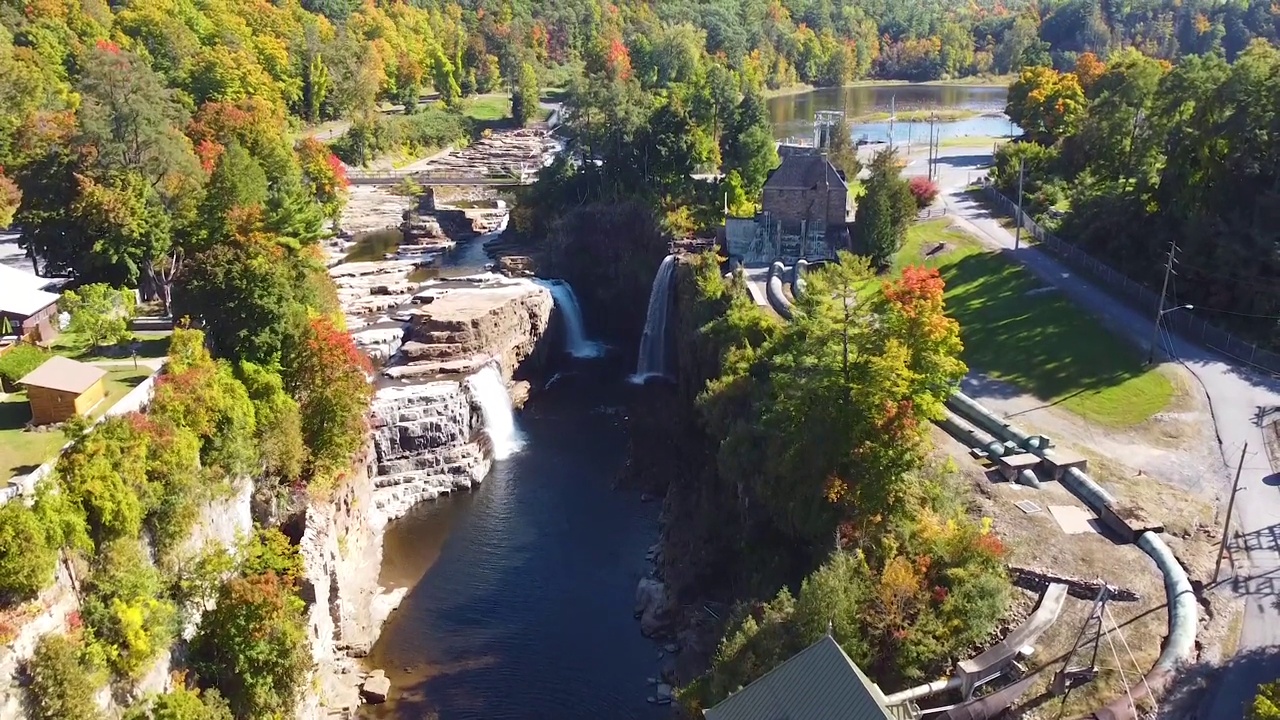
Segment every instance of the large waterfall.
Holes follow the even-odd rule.
[[[506,459],[519,450],[523,443],[515,424],[513,408],[508,390],[500,372],[494,365],[490,364],[467,378],[467,384],[474,398],[479,402],[482,411],[485,429],[491,440],[495,459]]]
[[[603,351],[600,344],[589,340],[586,336],[585,328],[580,307],[573,289],[565,280],[538,280],[538,282],[551,292],[556,306],[560,309],[564,322],[566,352],[576,358],[588,358],[599,357]]]
[[[676,262],[675,255],[668,255],[662,262],[655,276],[650,295],[645,326],[641,340],[636,372],[632,379],[640,382],[650,377],[666,375],[666,326]]]

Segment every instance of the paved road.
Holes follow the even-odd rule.
[[[1224,499],[1244,445],[1248,444],[1232,526],[1242,537],[1223,570],[1224,587],[1236,592],[1246,603],[1239,653],[1254,658],[1247,662],[1229,663],[1215,694],[1204,698],[1199,717],[1226,720],[1242,717],[1245,701],[1252,697],[1257,684],[1280,677],[1280,486],[1280,468],[1273,468],[1266,454],[1260,422],[1266,412],[1280,408],[1280,381],[1244,368],[1175,335],[1164,349],[1182,362],[1198,378],[1210,401],[1223,457],[1221,486]],[[983,171],[991,158],[989,148],[943,148],[939,162],[939,182],[945,207],[990,247],[1005,250],[1043,280],[1061,289],[1069,298],[1145,349],[1153,333],[1152,318],[1127,306],[1049,256],[1029,247],[1014,250],[1014,237],[988,211],[965,194],[964,186]],[[906,175],[924,175],[924,160],[917,159],[906,168]]]

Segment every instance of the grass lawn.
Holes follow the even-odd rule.
[[[1055,290],[1046,287],[1019,265],[987,250],[965,232],[948,229],[947,219],[914,224],[894,264],[894,272],[911,263],[937,268],[946,282],[945,296],[948,313],[960,323],[965,362],[973,369],[1014,384],[1036,396],[1105,426],[1122,427],[1138,424],[1166,407],[1174,395],[1174,385],[1164,373],[1144,366],[1141,354]],[[947,247],[930,258],[925,255],[941,241]]]
[[[504,94],[488,94],[471,97],[463,101],[463,115],[478,121],[489,122],[508,119],[511,117],[510,97]]]
[[[51,348],[54,353],[78,360],[98,360],[108,358],[116,358],[127,359],[132,357],[129,344],[125,342],[122,346],[105,346],[91,353],[85,337],[74,333],[63,333],[54,342]],[[145,331],[133,333],[133,341],[136,345],[138,358],[159,358],[167,355],[171,331]]]
[[[25,427],[31,418],[30,409],[25,392],[8,394],[0,403],[0,482],[31,472],[45,462],[53,458],[66,439],[61,430],[25,431]],[[153,372],[150,368],[144,367],[135,370],[131,364],[109,368],[106,380],[106,398],[91,411],[91,417],[99,417]]]

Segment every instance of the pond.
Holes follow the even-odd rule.
[[[891,108],[900,119],[893,124],[893,142],[921,142],[928,136],[928,123],[923,120],[912,122],[906,118],[926,115],[930,110],[958,118],[940,123],[940,136],[944,138],[973,137],[1006,137],[1019,131],[1003,113],[1007,98],[1007,88],[1002,86],[975,86],[900,84],[896,85],[866,85],[837,88],[821,88],[801,93],[770,98],[766,104],[776,139],[811,143],[815,112],[824,110],[843,111],[850,120],[854,139],[882,142],[890,140],[890,124],[887,120]]]

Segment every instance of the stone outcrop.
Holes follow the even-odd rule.
[[[495,274],[485,274],[464,278],[426,282],[413,301],[421,306],[411,313],[405,340],[417,343],[413,348],[417,360],[438,361],[479,355],[497,359],[505,376],[510,378],[519,364],[534,353],[550,321],[554,303],[549,290],[529,280],[508,278]]]
[[[469,394],[466,384],[453,381],[438,381],[425,384],[385,388],[377,393],[372,408],[373,455],[370,459],[369,473],[373,480],[373,501],[381,515],[390,520],[401,517],[416,504],[459,489],[469,489],[484,478],[492,465],[479,409]]]

